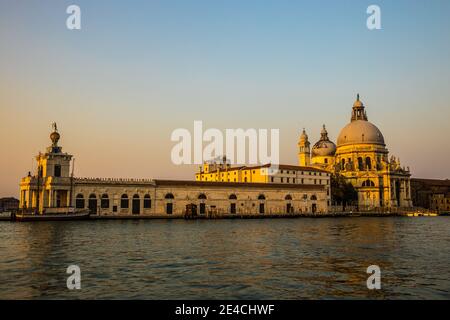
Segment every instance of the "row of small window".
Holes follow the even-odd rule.
[[[296,174],[296,171],[292,171],[292,172],[288,170],[285,173],[283,170],[279,170],[280,174],[286,173],[287,174]],[[312,175],[317,176],[317,173],[318,173],[319,176],[322,176],[322,172],[311,172],[309,170],[308,175]],[[222,178],[226,177],[225,176],[225,173],[222,172],[221,175]],[[305,175],[305,172],[303,171],[300,172],[301,175]],[[232,173],[228,172],[227,171],[226,175],[228,176]],[[232,174],[235,176],[236,175],[236,171],[235,170]],[[244,175],[247,175],[248,171],[244,171]],[[328,176],[327,172],[323,174],[326,176]],[[254,174],[256,173],[254,169],[252,172]],[[218,177],[218,174],[213,174],[217,177]],[[205,178],[207,179],[206,176]]]
[[[297,180],[295,179],[297,178],[292,178],[292,181],[291,178],[286,178],[286,183],[293,183],[295,184]],[[314,179],[314,184],[322,184],[322,179],[318,179],[319,183],[317,183],[317,179]],[[280,178],[280,183],[284,183],[285,181],[283,177]],[[271,177],[271,181],[272,183],[275,182],[275,181],[274,177]],[[304,179],[302,177],[301,181],[301,184],[304,184]],[[329,184],[329,180],[326,180],[325,184],[327,185]]]
[[[443,204],[445,203],[445,200],[446,200],[446,204],[447,203],[450,203],[450,198],[446,198],[448,199],[441,199],[440,198],[440,203]],[[439,199],[434,199],[433,201],[437,204],[439,201]]]
[[[110,206],[109,196],[107,194],[103,194],[100,198],[100,208],[109,208]],[[129,199],[127,194],[122,194],[120,201],[120,207],[125,209],[129,209]],[[83,194],[78,194],[76,197],[76,208],[85,208],[85,200]],[[147,209],[151,208],[151,198],[149,194],[145,194],[143,201],[143,209]],[[140,203],[140,199],[139,195],[135,194],[131,200],[135,203]],[[97,198],[95,194],[91,194],[88,199],[89,202],[97,201]]]
[[[199,200],[206,200],[207,198],[207,196],[203,193],[201,193],[198,197]],[[172,193],[168,193],[170,194],[166,194],[165,199],[174,199],[174,197]],[[229,200],[236,200],[238,199],[236,195],[235,194],[231,194],[229,197]],[[258,199],[259,200],[266,200],[266,196],[263,194],[259,194]],[[292,196],[289,194],[285,196],[285,200],[293,200]],[[315,195],[311,195],[310,200],[317,200],[317,196]],[[302,198],[302,200],[306,200],[308,197],[307,193],[306,195],[305,193]]]

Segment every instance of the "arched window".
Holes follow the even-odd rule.
[[[123,208],[128,209],[129,207],[129,202],[128,195],[126,194],[122,194],[121,199],[121,208]]]
[[[109,198],[107,194],[103,194],[101,197],[101,208],[109,208]]]
[[[365,161],[366,163],[366,168],[370,170],[371,170],[372,166],[371,165],[371,159],[370,157],[366,157]]]
[[[201,193],[198,197],[198,199],[202,200],[206,200],[207,199],[206,195],[202,193],[202,195]]]
[[[168,193],[165,195],[165,199],[174,199],[174,197],[172,193]]]
[[[85,206],[84,196],[81,194],[77,194],[76,199],[76,208],[81,209],[83,209]]]
[[[229,197],[230,200],[237,200],[237,196],[235,194],[231,194]]]
[[[285,196],[285,200],[292,200],[292,196],[288,194],[288,195]]]
[[[265,200],[266,199],[264,195],[262,194],[261,193],[258,197],[258,200]]]
[[[149,194],[147,194],[144,196],[144,200],[143,205],[144,209],[152,208],[151,207],[151,198]]]
[[[375,183],[372,181],[368,179],[369,180],[367,180],[362,183],[362,187],[375,187]]]
[[[364,170],[363,165],[363,159],[362,157],[358,157],[358,169],[360,170]]]
[[[317,196],[316,195],[312,195],[310,199],[313,200],[317,200]]]

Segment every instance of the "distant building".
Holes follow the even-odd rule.
[[[412,198],[414,206],[416,206],[431,209],[438,209],[435,207],[439,204],[445,205],[445,198],[448,198],[450,191],[450,180],[428,179],[412,178],[411,180]]]
[[[19,200],[13,197],[7,197],[3,198],[0,198],[0,212],[4,212],[18,209],[19,207]]]
[[[430,209],[440,212],[444,212],[449,213],[450,211],[450,192],[449,192],[445,194],[433,194],[431,198]]]

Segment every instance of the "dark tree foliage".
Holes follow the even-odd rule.
[[[351,183],[347,182],[343,176],[337,173],[331,175],[331,198],[334,203],[342,204],[344,212],[346,206],[353,203],[357,201],[358,197],[357,192]]]

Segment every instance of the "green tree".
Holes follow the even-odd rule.
[[[344,212],[345,211],[346,206],[356,201],[357,201],[358,197],[357,192],[351,183],[347,182],[343,176],[337,173],[331,175],[331,198],[334,203],[342,204]]]

